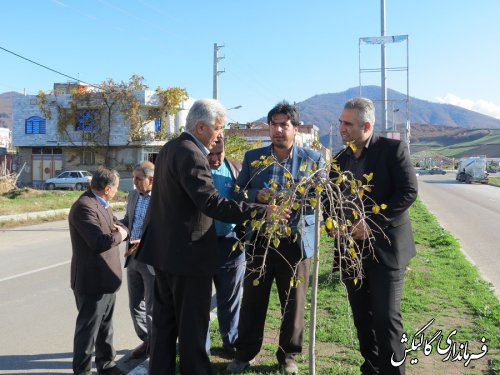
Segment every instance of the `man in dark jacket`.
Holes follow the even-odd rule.
[[[76,324],[74,340],[73,371],[75,375],[90,375],[92,354],[95,344],[95,360],[98,374],[115,375],[124,374],[116,366],[114,360],[116,353],[112,344],[113,340],[112,320],[115,303],[115,294],[121,284],[121,266],[118,245],[128,237],[128,230],[114,216],[108,202],[116,195],[119,184],[119,176],[117,172],[101,166],[93,175],[90,190],[82,194],[72,206],[68,218],[72,246],[71,273],[71,286],[74,292],[78,313]]]
[[[355,179],[366,182],[366,176],[373,176],[368,183],[372,190],[366,192],[366,202],[371,202],[378,207],[386,205],[386,209],[377,214],[366,213],[373,224],[359,220],[354,222],[349,232],[361,251],[363,278],[356,283],[349,272],[343,272],[343,277],[347,290],[364,362],[361,367],[362,374],[405,374],[404,366],[391,365],[391,358],[396,362],[403,358],[405,346],[400,342],[403,330],[400,309],[403,281],[406,267],[409,261],[415,254],[415,246],[408,211],[417,196],[417,184],[416,175],[410,159],[407,147],[403,142],[378,136],[374,131],[375,111],[373,103],[369,99],[361,98],[348,100],[339,119],[339,129],[343,142],[349,146],[335,157],[341,171],[350,171]],[[337,179],[338,171],[332,170],[331,179]],[[371,242],[373,253],[368,251],[367,242]],[[339,235],[334,227],[332,235]]]
[[[213,276],[216,264],[217,238],[212,218],[227,222],[239,223],[251,217],[253,212],[259,218],[268,213],[277,211],[277,207],[266,208],[258,205],[250,205],[221,197],[214,186],[207,156],[210,148],[222,138],[226,112],[221,103],[211,99],[203,99],[195,101],[186,117],[186,131],[163,146],[155,161],[155,180],[144,230],[137,254],[137,259],[154,267],[156,276],[154,294],[153,327],[150,357],[150,375],[175,374],[177,337],[180,361],[180,373],[201,375],[213,373],[205,347],[208,326]]]
[[[135,259],[134,256],[140,242],[146,212],[149,205],[154,176],[154,164],[149,161],[144,161],[135,166],[132,174],[133,178],[134,188],[128,195],[126,212],[125,217],[120,221],[130,230],[130,237],[126,247],[125,258],[126,256],[125,267],[127,270],[127,279],[129,302],[129,308],[135,331],[142,343],[132,351],[131,357],[135,359],[147,356],[149,349],[149,345],[152,323],[154,276],[150,269],[151,267]]]

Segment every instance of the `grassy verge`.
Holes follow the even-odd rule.
[[[79,191],[56,190],[50,191],[23,188],[7,193],[0,196],[0,215],[6,215],[40,211],[52,210],[70,207],[75,200],[83,193]],[[126,202],[127,193],[118,191],[113,201],[116,202]]]
[[[500,186],[500,177],[489,177],[489,184],[491,185]]]
[[[407,271],[403,294],[402,311],[405,328],[409,341],[406,345],[410,347],[413,335],[431,320],[435,319],[433,323],[424,333],[429,340],[438,330],[442,330],[443,339],[442,348],[446,347],[446,338],[455,328],[458,332],[452,337],[458,351],[460,343],[468,343],[469,353],[480,354],[481,338],[485,336],[488,353],[483,358],[473,361],[465,368],[463,360],[442,362],[445,356],[437,354],[435,347],[429,356],[424,356],[422,349],[409,353],[406,363],[407,373],[423,375],[444,373],[451,374],[500,374],[500,303],[491,290],[491,286],[481,280],[476,268],[469,263],[461,252],[456,240],[439,226],[436,220],[418,200],[411,210],[412,221],[418,250]],[[359,367],[362,361],[357,349],[358,345],[345,292],[336,275],[331,275],[330,241],[323,236],[321,248],[316,341],[316,374],[359,374]],[[280,374],[274,355],[277,347],[280,309],[276,291],[273,289],[266,323],[264,345],[254,364],[246,374]],[[216,321],[211,327],[213,368],[215,374],[226,374],[225,369],[229,361],[218,356],[221,341]],[[306,328],[304,352],[297,360],[302,373],[308,373],[308,331]],[[413,366],[409,362],[415,357],[420,361]],[[309,305],[306,310],[307,326],[309,322]]]

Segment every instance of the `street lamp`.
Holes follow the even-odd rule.
[[[392,115],[392,123],[393,131],[396,131],[395,117],[395,113],[398,112],[399,112],[400,109],[398,108],[394,109],[393,108]]]
[[[242,108],[242,105],[238,105],[234,107],[232,107],[227,109],[227,112],[229,112],[229,111],[238,109]],[[227,117],[232,121],[233,124],[235,120],[233,119],[228,115]],[[231,123],[227,123],[225,127],[226,129],[229,128],[229,124]]]

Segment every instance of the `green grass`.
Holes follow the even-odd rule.
[[[79,191],[57,190],[49,191],[24,188],[0,195],[0,215],[6,215],[58,209],[71,207],[72,203],[83,193]],[[119,191],[113,200],[115,202],[122,201],[126,201],[127,193]]]
[[[411,214],[417,247],[417,255],[409,265],[406,275],[402,305],[402,311],[405,329],[411,342],[412,335],[433,318],[434,322],[426,331],[426,337],[430,338],[438,329],[443,331],[443,347],[448,334],[455,329],[459,332],[452,338],[458,343],[469,342],[469,352],[480,353],[480,339],[484,336],[489,349],[488,354],[481,359],[471,363],[466,369],[460,361],[442,363],[443,358],[434,351],[426,358],[421,350],[416,355],[421,362],[414,366],[409,364],[410,356],[407,360],[407,374],[441,374],[449,366],[454,369],[452,374],[495,374],[500,372],[500,357],[498,349],[500,345],[500,303],[492,291],[490,285],[482,281],[476,268],[465,259],[455,238],[441,228],[434,217],[429,213],[421,202],[417,201],[411,209]],[[316,342],[316,374],[359,374],[359,367],[362,362],[345,292],[336,274],[331,275],[331,241],[323,235],[321,245]],[[264,346],[255,363],[246,374],[280,374],[274,355],[277,345],[277,332],[279,325],[279,305],[276,293],[273,289],[266,325]],[[308,373],[308,352],[309,332],[306,328],[304,352],[297,360],[302,373]],[[229,360],[212,355],[214,374],[224,374]],[[211,327],[212,354],[216,353],[221,344],[216,321]],[[310,306],[306,307],[306,327],[310,324]]]
[[[492,185],[500,186],[500,177],[491,177],[490,175],[489,180],[489,184]]]
[[[437,154],[449,157],[452,157],[456,155],[461,154],[464,152],[473,150],[482,145],[491,144],[500,145],[500,130],[494,129],[490,129],[489,134],[483,137],[470,141],[452,144],[453,145],[444,145],[439,141],[430,139],[425,141],[413,143],[412,147],[425,147],[427,151],[431,151]]]

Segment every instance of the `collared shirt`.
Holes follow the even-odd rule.
[[[235,181],[232,175],[226,159],[224,159],[223,163],[216,169],[211,170],[214,185],[218,191],[220,195],[226,198],[232,198],[234,190]],[[228,223],[222,222],[218,220],[214,220],[215,229],[218,237],[225,236],[230,233],[235,226],[235,224]]]
[[[92,190],[91,190],[92,192],[95,196],[101,205],[106,209],[108,209],[109,205],[109,202],[104,199],[97,194]]]
[[[147,209],[150,201],[150,197],[151,193],[150,192],[146,195],[139,194],[139,196],[135,208],[134,214],[134,218],[130,235],[130,240],[134,240],[142,238],[141,237],[143,224]]]
[[[184,130],[184,132],[191,136],[197,145],[206,157],[209,153],[209,152],[208,148],[199,141],[198,138],[191,133],[187,130]]]
[[[286,182],[289,181],[289,178],[285,177],[285,171],[289,171],[291,175],[294,146],[292,146],[290,153],[285,159],[277,163],[273,164],[271,173],[270,178],[278,184],[278,190],[286,189]],[[271,147],[271,154],[278,160],[274,154],[272,146]]]
[[[366,154],[365,150],[369,147],[372,137],[370,136],[362,150],[360,155],[357,159],[354,153],[350,147],[347,148],[346,153],[348,157],[346,164],[346,170],[352,172],[355,179],[362,180],[364,171],[365,171]]]

